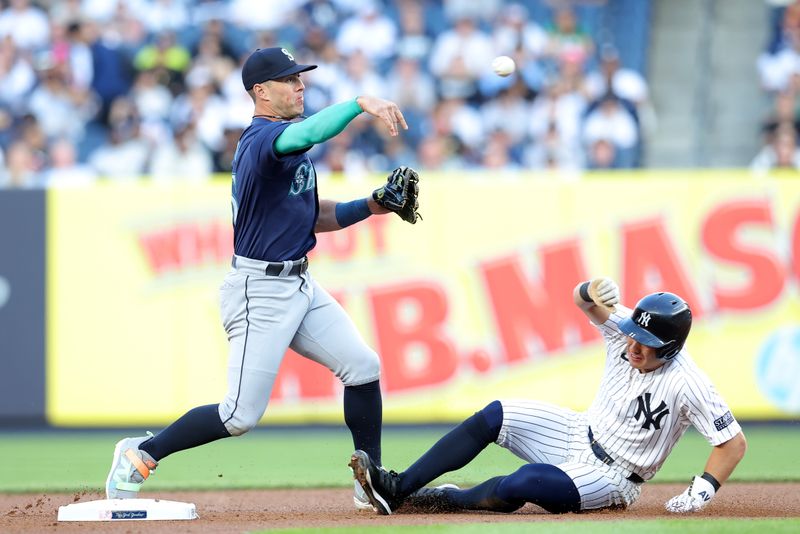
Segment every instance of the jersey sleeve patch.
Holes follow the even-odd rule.
[[[722,416],[714,420],[714,424],[717,431],[721,431],[730,425],[734,421],[734,417],[730,411],[728,411]]]

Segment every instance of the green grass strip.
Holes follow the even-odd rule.
[[[353,444],[348,431],[342,428],[327,430],[259,430],[238,438],[227,439],[176,454],[164,460],[147,484],[147,490],[318,487],[344,487],[352,483],[347,464]],[[103,488],[116,440],[133,434],[127,431],[112,432],[58,432],[0,433],[0,451],[5,460],[0,478],[0,492],[68,492]],[[749,452],[732,477],[733,481],[800,481],[800,462],[786,462],[786,451],[800,450],[800,430],[787,426],[767,427],[757,426],[747,430]],[[409,465],[441,436],[446,430],[414,430],[390,428],[385,431],[383,461],[387,468],[401,470]],[[701,436],[691,430],[681,441],[657,476],[655,482],[688,482],[692,475],[701,473],[711,449]],[[500,447],[490,445],[475,461],[460,471],[443,476],[440,480],[468,486],[500,474],[508,474],[522,465],[522,461]]]
[[[694,519],[633,520],[623,521],[572,521],[558,522],[550,521],[471,524],[467,523],[417,526],[381,526],[310,529],[305,528],[262,531],[277,534],[293,534],[304,533],[336,534],[344,532],[351,534],[415,534],[420,533],[451,534],[468,534],[489,532],[503,534],[528,534],[532,533],[567,534],[696,534],[722,533],[727,534],[761,534],[765,532],[772,534],[795,533],[800,531],[800,519],[775,520],[709,519]]]

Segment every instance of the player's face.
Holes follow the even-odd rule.
[[[270,102],[272,109],[276,115],[287,118],[293,118],[302,114],[304,109],[304,92],[305,86],[299,74],[295,74],[266,82],[265,83],[268,89]]]
[[[652,371],[662,366],[665,362],[656,356],[656,349],[641,344],[629,337],[627,343],[627,356],[630,366],[642,372],[647,372]]]

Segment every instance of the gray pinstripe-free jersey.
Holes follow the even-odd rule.
[[[627,479],[633,473],[648,481],[653,477],[690,424],[694,426],[713,445],[724,443],[740,432],[741,428],[708,378],[683,350],[671,361],[652,372],[642,373],[631,367],[625,356],[627,338],[616,325],[631,312],[620,306],[604,325],[596,326],[604,336],[607,352],[604,372],[597,395],[587,412],[579,412],[536,401],[502,400],[504,419],[497,443],[529,462],[549,463],[558,466],[572,478],[581,496],[581,509],[594,509],[617,505],[631,505],[641,494],[641,485]],[[610,466],[602,462],[591,449],[588,436],[590,426],[597,441],[614,461]]]

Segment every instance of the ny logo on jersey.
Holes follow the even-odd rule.
[[[651,424],[656,430],[660,430],[660,425],[661,421],[669,412],[666,403],[662,400],[660,404],[655,410],[651,409],[651,393],[645,393],[644,395],[640,395],[637,399],[638,406],[634,417],[637,421],[642,414],[644,418],[642,429],[650,430]]]
[[[304,162],[298,167],[289,190],[289,195],[293,195],[295,196],[311,190],[315,188],[316,177],[314,168],[309,162]]]
[[[644,327],[648,327],[649,321],[651,320],[651,316],[648,312],[644,312],[638,317],[637,322]]]

